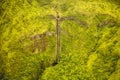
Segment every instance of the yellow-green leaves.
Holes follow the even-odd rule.
[[[97,54],[94,53],[90,55],[89,58],[88,63],[87,61],[87,66],[88,70],[90,70],[91,72],[93,65],[94,64],[96,64],[94,62],[97,58]]]
[[[1,74],[5,74],[4,75],[3,79],[8,80],[6,79],[15,80],[71,80],[120,80],[119,74],[120,72],[120,60],[119,62],[120,54],[120,14],[120,6],[107,0],[3,0],[0,4],[0,66],[3,65],[0,68],[0,80],[1,78]],[[60,17],[75,18],[74,20],[65,20],[60,22],[61,32],[61,50],[60,61],[57,65],[53,66],[52,65],[56,57],[55,52],[56,54],[56,18],[55,20],[57,10],[59,13]],[[32,53],[33,47],[39,47],[40,44],[37,46],[34,45],[34,41],[29,38],[37,34],[41,34],[47,31],[55,33],[53,36],[47,36],[48,47],[47,47],[45,52],[40,52],[36,51],[37,54]],[[46,68],[45,70],[44,72],[44,68]],[[54,15],[54,20],[53,18]]]

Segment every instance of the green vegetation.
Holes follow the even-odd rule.
[[[120,80],[120,14],[120,1],[118,0],[60,0],[2,0],[0,3],[0,80]],[[56,16],[56,12],[58,12],[61,18],[64,18],[64,20],[60,22],[61,31],[60,38],[61,44],[60,61],[57,65],[53,65],[56,59],[57,40],[56,37],[56,22],[55,18]]]

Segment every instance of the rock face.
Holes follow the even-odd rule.
[[[32,46],[31,44],[32,50],[30,50],[34,53],[42,52],[46,51],[47,45],[48,45],[48,41],[47,37],[49,36],[53,36],[53,32],[45,32],[41,34],[37,34],[31,37],[30,38],[31,42],[32,40]]]

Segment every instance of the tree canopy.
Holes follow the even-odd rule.
[[[0,3],[0,80],[120,80],[120,14],[120,9],[119,0],[1,0]],[[61,20],[60,23],[60,62],[54,66],[53,63],[55,62],[56,58],[57,41],[56,36],[56,16],[57,18],[56,12],[58,12]]]

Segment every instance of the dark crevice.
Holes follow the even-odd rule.
[[[52,66],[56,66],[58,63],[59,62],[55,61],[49,66],[45,66],[45,65],[44,61],[41,61],[41,67],[39,68],[41,68],[38,78],[36,80],[42,79],[41,78],[43,74],[46,69],[47,68]]]
[[[58,63],[59,62],[54,61],[52,65],[53,66],[57,65]]]
[[[0,80],[4,79],[4,73],[1,73],[0,76]]]

